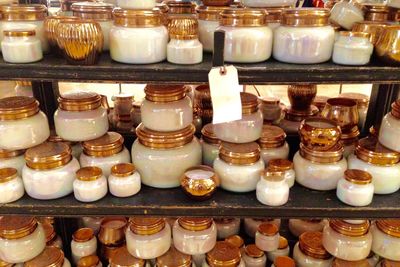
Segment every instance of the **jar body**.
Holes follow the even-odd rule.
[[[286,183],[288,184],[289,188],[293,187],[295,182],[295,175],[296,177],[294,169],[291,169],[289,170],[284,171],[284,175]]]
[[[295,236],[298,237],[305,232],[322,232],[323,229],[325,225],[326,224],[324,220],[323,220],[319,222],[311,222],[299,219],[289,219],[289,224],[288,224],[290,232]]]
[[[109,189],[111,194],[117,197],[127,197],[132,196],[136,194],[140,191],[141,187],[141,182],[140,175],[137,171],[135,173],[129,176],[125,177],[119,177],[115,176],[112,174],[108,177],[108,181]]]
[[[246,234],[250,237],[255,238],[255,233],[256,233],[258,228],[261,223],[266,222],[261,220],[256,220],[252,218],[245,218],[244,221],[244,227]],[[274,219],[268,222],[274,224],[278,227],[278,229],[280,228],[281,220],[282,219]]]
[[[18,176],[13,179],[9,181],[2,183],[0,183],[0,204],[8,203],[13,202],[19,199],[23,196],[25,192],[22,179]]]
[[[255,235],[255,243],[258,248],[266,252],[275,251],[278,249],[279,245],[279,233],[273,236],[266,236],[257,231]]]
[[[47,140],[50,135],[49,124],[46,115],[42,111],[38,111],[40,112],[28,118],[18,120],[0,121],[0,148],[8,150],[17,150],[26,149],[40,144]]]
[[[3,56],[4,62],[15,63],[31,63],[39,61],[43,58],[43,55],[40,40],[35,36],[31,36],[27,37],[3,37],[3,40],[1,42],[1,49]]]
[[[277,182],[266,181],[265,179],[261,178],[257,184],[256,193],[257,198],[262,204],[270,206],[281,206],[287,203],[289,196],[289,187],[285,180]]]
[[[364,20],[364,15],[362,11],[357,7],[350,3],[345,1],[341,1],[341,2],[335,4],[331,10],[330,19],[330,21],[348,30],[351,30],[353,26],[356,22],[360,22]]]
[[[219,26],[219,21],[207,20],[203,20],[199,19],[198,22],[199,39],[200,41],[203,46],[203,50],[206,52],[212,52],[214,48],[214,33]]]
[[[57,110],[54,115],[54,122],[57,135],[61,137],[63,140],[75,142],[79,142],[91,140],[98,138],[102,136],[107,133],[109,126],[107,110],[102,107],[100,107],[94,110],[84,111],[68,111],[60,109]]]
[[[250,257],[245,253],[242,254],[242,259],[246,267],[265,267],[267,262],[267,259],[265,255],[261,256],[263,257],[256,258]]]
[[[372,251],[379,256],[387,259],[396,261],[400,261],[400,238],[395,237],[388,235],[380,230],[374,223],[371,227],[370,231],[372,234],[373,240],[372,247]]]
[[[284,145],[276,148],[261,148],[261,156],[263,159],[266,166],[268,166],[269,161],[273,159],[288,159],[289,153],[289,146],[287,142],[285,142]]]
[[[203,49],[202,45],[198,39],[190,40],[185,40],[171,39],[167,46],[167,59],[170,63],[187,65],[192,64],[197,64],[202,62],[203,58]]]
[[[76,264],[79,260],[79,259],[83,257],[92,255],[96,255],[97,247],[97,242],[96,237],[94,237],[89,240],[85,242],[77,242],[73,240],[71,242],[71,250],[73,261]]]
[[[293,259],[295,260],[296,266],[301,267],[331,267],[332,262],[332,258],[328,259],[322,259],[314,258],[304,254],[300,249],[299,246],[299,242],[297,242],[294,248],[293,253]]]
[[[76,158],[72,158],[72,160],[67,164],[61,167],[53,169],[47,170],[36,170],[32,169],[25,165],[22,172],[22,177],[26,193],[31,197],[35,199],[44,200],[55,199],[63,197],[68,195],[73,192],[73,183],[75,179],[75,175],[76,171],[80,169],[79,163]]]
[[[73,183],[74,192],[74,196],[78,201],[85,202],[93,202],[98,200],[104,197],[107,193],[107,180],[105,176],[101,176],[101,177],[93,181],[83,181],[76,179]]]
[[[271,1],[259,0],[241,0],[241,2],[244,6],[249,7],[273,7],[290,6],[294,6],[296,3],[296,1],[290,0],[275,0]]]
[[[141,176],[142,183],[146,185],[158,188],[171,188],[180,186],[180,180],[185,171],[189,168],[201,164],[202,155],[201,154],[201,146],[196,137],[191,142],[181,147],[170,149],[159,150],[150,148],[143,145],[137,140],[134,143],[132,147],[132,160],[134,164]]]
[[[156,0],[117,0],[118,6],[124,9],[153,9],[156,5]]]
[[[400,135],[400,120],[396,118],[390,113],[389,113],[384,116],[384,117],[381,123],[379,134],[379,142],[386,147],[395,151],[400,152],[400,141],[399,143],[396,137]]]
[[[110,43],[110,31],[113,25],[113,20],[96,20],[100,25],[101,29],[103,33],[104,39],[103,47],[103,51],[109,51]]]
[[[217,236],[219,240],[222,240],[228,237],[239,234],[240,228],[240,219],[234,218],[233,218],[229,221],[225,222],[215,221],[217,229]]]
[[[22,175],[22,170],[26,163],[24,157],[24,155],[23,154],[18,156],[9,158],[1,158],[0,161],[0,168],[13,168],[17,169],[19,175]]]
[[[306,64],[310,64],[321,63],[327,61],[331,58],[334,41],[334,30],[331,26],[313,27],[292,27],[283,25],[274,30],[274,39],[273,56],[276,60],[287,63]]]
[[[282,256],[289,256],[290,252],[290,248],[288,245],[286,248],[280,249],[278,248],[277,250],[273,251],[267,252],[267,258],[270,262],[274,262],[277,257]]]
[[[345,203],[352,206],[365,206],[369,205],[372,201],[374,192],[374,187],[372,183],[364,185],[355,184],[350,182],[343,178],[338,181],[337,190],[336,194],[339,199],[340,200]]]
[[[219,151],[219,145],[217,144],[213,144],[205,142],[202,138],[200,141],[200,142],[202,146],[202,162],[203,164],[208,166],[213,167],[214,160],[218,157]],[[1,161],[0,163],[1,165]]]
[[[356,37],[340,36],[338,40],[335,42],[334,47],[332,59],[334,63],[345,65],[365,65],[369,63],[373,50],[373,46],[368,38]]]

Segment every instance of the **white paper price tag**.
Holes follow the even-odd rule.
[[[240,94],[242,88],[239,84],[238,73],[237,69],[233,66],[226,66],[225,68],[219,67],[212,68],[208,75],[211,96],[212,100],[213,108],[213,124],[228,122],[242,119],[242,108]],[[224,69],[224,72],[220,71]]]

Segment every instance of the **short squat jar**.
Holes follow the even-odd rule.
[[[258,100],[256,96],[252,94],[244,92],[240,94],[241,98],[242,108],[242,119],[234,121],[216,124],[214,124],[214,130],[216,137],[222,141],[234,143],[247,143],[256,141],[260,138],[263,130],[263,119],[262,112],[258,108]]]
[[[72,258],[74,263],[77,264],[78,261],[83,257],[84,257],[92,255],[96,255],[97,247],[97,240],[92,229],[90,228],[81,228],[74,232],[72,236],[71,247]]]
[[[286,140],[286,135],[283,129],[277,126],[268,125],[264,125],[262,129],[262,133],[260,139],[258,140],[261,150],[261,156],[264,161],[265,165],[267,166],[271,160],[278,159],[287,159],[289,155],[289,146]]]
[[[269,171],[274,171],[283,172],[284,178],[285,178],[285,182],[288,184],[289,188],[293,187],[293,186],[295,182],[295,175],[294,166],[292,162],[286,159],[274,159],[269,161],[267,169]]]
[[[369,63],[374,48],[370,40],[370,34],[362,32],[353,32],[341,31],[338,39],[335,43],[334,46],[332,59],[334,63],[344,65],[365,65]]]
[[[278,249],[279,247],[279,238],[280,240],[279,230],[277,226],[273,224],[269,223],[263,223],[259,225],[259,226],[255,236],[255,243],[257,247],[266,252],[274,251]]]
[[[246,266],[244,262],[241,258],[241,253],[239,248],[225,241],[218,241],[215,246],[211,251],[206,254],[206,258],[201,267],[216,267],[225,266],[244,267]]]
[[[310,219],[306,220],[300,219],[289,219],[289,230],[291,234],[297,237],[306,232],[322,232],[326,224],[326,220],[314,219]]]
[[[214,219],[217,229],[217,236],[219,240],[235,235],[238,235],[240,230],[240,224],[241,222],[239,218],[223,218],[221,219]]]
[[[107,110],[101,106],[102,101],[101,96],[95,93],[87,92],[82,92],[78,93],[72,93],[64,95],[58,98],[59,107],[58,108],[54,115],[54,119],[56,134],[65,141],[79,142],[86,141],[98,138],[107,133],[109,127]]]
[[[98,167],[93,166],[89,167],[84,167],[80,169],[76,172],[76,178],[73,183],[74,195],[77,200],[83,202],[93,202],[99,200],[105,196],[108,192],[107,181],[106,177],[103,175],[102,170]]]
[[[283,172],[273,171],[266,171],[261,175],[261,179],[257,182],[256,194],[257,200],[263,204],[269,206],[281,206],[287,203],[289,196],[289,187],[285,179]]]
[[[4,61],[10,63],[32,63],[42,60],[43,56],[40,40],[36,36],[35,30],[28,30],[10,29],[3,32],[4,37],[1,43],[1,49]]]
[[[299,238],[299,242],[296,243],[293,253],[293,257],[296,263],[296,266],[301,267],[331,267],[332,261],[333,259],[329,253],[324,249],[322,242],[322,232],[304,232]]]
[[[8,203],[13,202],[19,199],[23,196],[25,192],[23,182],[16,169],[12,168],[0,168],[0,204]]]
[[[245,247],[244,252],[243,254],[242,252],[242,258],[244,262],[246,267],[265,267],[267,262],[267,259],[264,252],[258,248],[255,244],[250,244]]]
[[[0,149],[0,168],[13,168],[17,169],[19,175],[21,176],[22,174],[22,170],[26,163],[24,157],[25,150],[18,150],[12,151]]]
[[[400,220],[377,220],[371,227],[371,231],[373,239],[372,248],[373,252],[381,257],[391,260],[400,261]]]
[[[280,101],[278,98],[272,97],[262,97],[264,98],[260,98],[261,103],[260,106],[260,110],[261,108],[263,114],[263,118],[265,122],[270,123],[278,122],[280,119],[282,115],[282,110],[281,106]]]
[[[331,22],[344,28],[348,30],[351,30],[355,23],[360,22],[364,20],[364,13],[363,9],[361,5],[355,1],[342,0],[334,5],[331,10],[330,19]]]
[[[374,187],[372,183],[372,176],[367,172],[361,170],[353,169],[347,169],[344,174],[344,178],[340,179],[338,183],[337,188],[336,194],[339,200],[343,201],[342,202],[351,206],[365,206],[369,205],[372,201],[374,192]]]
[[[202,135],[200,142],[202,146],[202,158],[203,164],[212,167],[215,159],[218,157],[219,151],[219,147],[221,142],[217,137],[214,132],[213,124],[209,123],[211,124],[206,124],[202,129],[201,131]],[[1,160],[0,163],[1,165]]]
[[[111,169],[111,173],[108,178],[108,182],[109,188],[111,194],[117,197],[127,197],[132,196],[136,194],[140,191],[141,187],[141,182],[140,175],[137,171],[133,164],[127,163],[119,163],[121,164],[114,165]]]
[[[379,132],[379,142],[386,147],[390,149],[400,153],[400,145],[396,137],[400,135],[400,99],[392,103],[392,108],[390,113],[386,114],[382,120]]]

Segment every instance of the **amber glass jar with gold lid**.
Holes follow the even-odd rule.
[[[286,140],[286,134],[283,129],[277,126],[269,125],[264,125],[262,129],[262,133],[260,138],[257,143],[260,145],[261,151],[261,156],[267,166],[271,160],[278,159],[287,159],[289,155],[289,146]]]
[[[24,156],[25,150],[16,150],[12,151],[8,150],[0,149],[0,168],[13,168],[17,169],[19,175],[21,176],[22,174],[22,170],[25,164],[26,164],[25,161]]]
[[[24,266],[29,267],[71,267],[71,265],[67,258],[64,257],[64,253],[63,252],[60,248],[48,246],[43,251],[43,252],[33,259],[24,263]]]
[[[232,267],[245,267],[244,263],[241,259],[240,249],[229,243],[225,241],[218,241],[215,246],[211,251],[206,254],[206,259],[204,263],[203,262],[203,267],[223,267],[227,266]]]
[[[317,266],[320,267],[331,267],[332,261],[333,259],[331,255],[327,252],[323,246],[322,241],[322,232],[306,232],[299,236],[299,242],[296,243],[293,253],[293,257],[295,261],[298,266],[311,267]]]
[[[388,219],[383,220],[379,220],[375,221],[371,227],[371,231],[373,239],[372,246],[372,251],[376,254],[384,258],[395,261],[400,261],[400,220]]]
[[[94,255],[96,254],[97,248],[97,240],[93,230],[90,228],[81,228],[79,229],[73,233],[72,238],[71,245],[72,259],[75,265],[76,264],[77,264],[80,259],[87,256]]]

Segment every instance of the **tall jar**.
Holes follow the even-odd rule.
[[[230,236],[237,235],[239,234],[241,220],[238,218],[222,218],[220,219],[214,219],[217,229],[217,236],[219,240],[224,239]]]
[[[267,25],[265,20],[266,16],[266,12],[262,10],[249,8],[245,9],[237,8],[230,8],[223,11],[220,15],[220,26],[216,29],[225,31],[225,42],[224,59],[229,62],[238,63],[254,63],[266,61],[271,57],[273,36],[272,30]]]
[[[28,149],[25,154],[26,165],[23,167],[22,176],[26,193],[33,198],[43,200],[55,199],[66,196],[73,192],[73,182],[75,178],[75,172],[80,168],[78,160],[72,157],[71,152],[71,148],[67,145],[63,143],[55,143],[47,142],[38,146]]]
[[[43,57],[40,40],[36,36],[35,30],[14,29],[10,29],[3,32],[3,39],[1,42],[3,60],[8,63],[14,63],[18,64],[32,63],[40,61]]]
[[[118,62],[130,64],[147,64],[161,62],[167,58],[167,54],[168,32],[166,28],[162,23],[162,14],[159,9],[147,10],[132,10],[116,8],[113,12],[114,14],[114,24],[110,31],[110,55],[112,59]]]
[[[260,139],[258,140],[261,150],[261,156],[264,161],[265,165],[268,165],[271,160],[278,159],[287,159],[289,155],[289,146],[286,140],[286,135],[284,131],[280,127],[276,126],[268,125],[264,125],[262,129],[262,133]]]
[[[289,219],[289,230],[291,234],[297,237],[298,237],[305,232],[322,232],[326,224],[326,220],[314,219],[306,219],[308,220],[300,219]]]
[[[8,203],[13,202],[19,199],[23,196],[25,192],[22,180],[18,174],[17,170],[13,168],[0,168],[0,204]]]
[[[36,257],[24,263],[24,267],[35,267],[39,266],[46,267],[51,267],[55,266],[60,267],[71,267],[71,265],[67,258],[64,257],[64,254],[62,250],[58,248],[54,247],[46,247],[41,254],[40,254]]]
[[[373,239],[372,247],[372,251],[376,254],[384,258],[391,260],[400,261],[400,220],[377,220],[371,227],[371,231]]]
[[[202,159],[203,164],[212,167],[215,159],[218,157],[219,151],[219,147],[221,142],[217,137],[214,132],[213,124],[209,123],[211,124],[206,124],[202,129],[201,131],[202,135],[200,142],[202,146],[202,155],[203,161]],[[0,163],[1,165],[1,160]]]
[[[109,267],[120,267],[124,266],[124,267],[128,266],[141,267],[145,267],[145,260],[141,259],[139,259],[131,255],[127,249],[126,246],[122,246],[124,247],[117,248],[110,258],[110,262]]]
[[[391,104],[391,108],[392,106],[391,112],[385,115],[381,123],[379,134],[379,142],[386,147],[392,150],[396,151],[400,153],[400,145],[396,137],[400,135],[400,99]]]
[[[181,130],[172,132],[158,132],[147,129],[142,123],[136,130],[137,138],[132,147],[132,160],[134,164],[141,176],[142,183],[146,185],[158,188],[171,188],[179,186],[182,177],[186,170],[191,167],[196,166],[201,164],[201,145],[195,136],[194,138],[195,127],[191,125]]]
[[[219,241],[211,251],[207,253],[206,258],[201,267],[214,267],[225,266],[246,267],[245,263],[241,260],[241,256],[240,249],[229,243],[225,241]]]
[[[287,63],[306,64],[312,64],[321,63],[329,60],[332,54],[334,41],[334,29],[329,23],[329,10],[317,8],[296,8],[294,9],[287,9],[283,10],[281,26],[274,31],[274,39],[273,56],[276,60]]]
[[[265,267],[267,262],[267,259],[264,252],[258,248],[255,244],[250,244],[245,247],[244,252],[242,255],[242,257],[246,267]]]
[[[78,261],[83,257],[84,257],[92,255],[96,255],[97,247],[97,240],[92,229],[90,228],[81,228],[74,232],[72,236],[71,247],[72,258],[74,263],[77,264]]]
[[[22,170],[24,166],[26,163],[24,157],[25,150],[17,150],[13,151],[0,149],[0,168],[13,168],[17,169],[19,175],[22,175]]]
[[[324,249],[322,242],[322,232],[304,232],[299,238],[299,242],[297,242],[294,248],[293,254],[293,258],[296,262],[296,266],[301,267],[331,267],[332,261],[333,259],[329,253]]]
[[[102,107],[102,100],[101,96],[95,93],[87,92],[80,92],[78,93],[72,93],[64,95],[58,98],[59,107],[58,108],[54,115],[54,122],[57,135],[64,140],[68,141],[77,142],[86,141],[98,138],[107,133],[109,126],[107,110],[106,108]]]
[[[171,246],[169,250],[163,255],[157,258],[156,261],[156,265],[154,266],[170,267],[174,267],[178,266],[183,267],[196,267],[192,261],[192,257],[189,255],[183,253],[178,250],[173,246]]]
[[[214,48],[214,33],[219,26],[219,17],[221,12],[228,8],[223,6],[209,6],[201,5],[196,8],[197,14],[198,12],[199,39],[203,46],[203,50],[206,52],[212,52]]]
[[[124,145],[124,138],[119,133],[113,132],[109,132],[104,135],[96,139],[91,140],[83,142],[83,152],[80,157],[80,161],[81,167],[94,166],[101,168],[104,176],[108,177],[111,172],[111,168],[115,165],[121,163],[131,163],[129,151]]]
[[[50,135],[49,124],[46,116],[39,108],[39,102],[33,98],[29,97],[18,96],[16,97],[9,97],[0,99],[0,149],[13,150],[18,150],[30,148],[40,144],[47,140]]]
[[[364,13],[362,5],[361,5],[355,1],[342,0],[334,5],[331,11],[330,18],[329,18],[331,22],[344,28],[348,30],[351,30],[355,23],[360,22],[364,20]]]
[[[257,140],[261,137],[263,124],[263,117],[261,112],[258,107],[258,100],[256,96],[252,94],[243,92],[240,94],[242,106],[242,119],[234,121],[216,124],[214,124],[214,130],[216,137],[222,141],[234,143],[246,143],[253,142]]]

